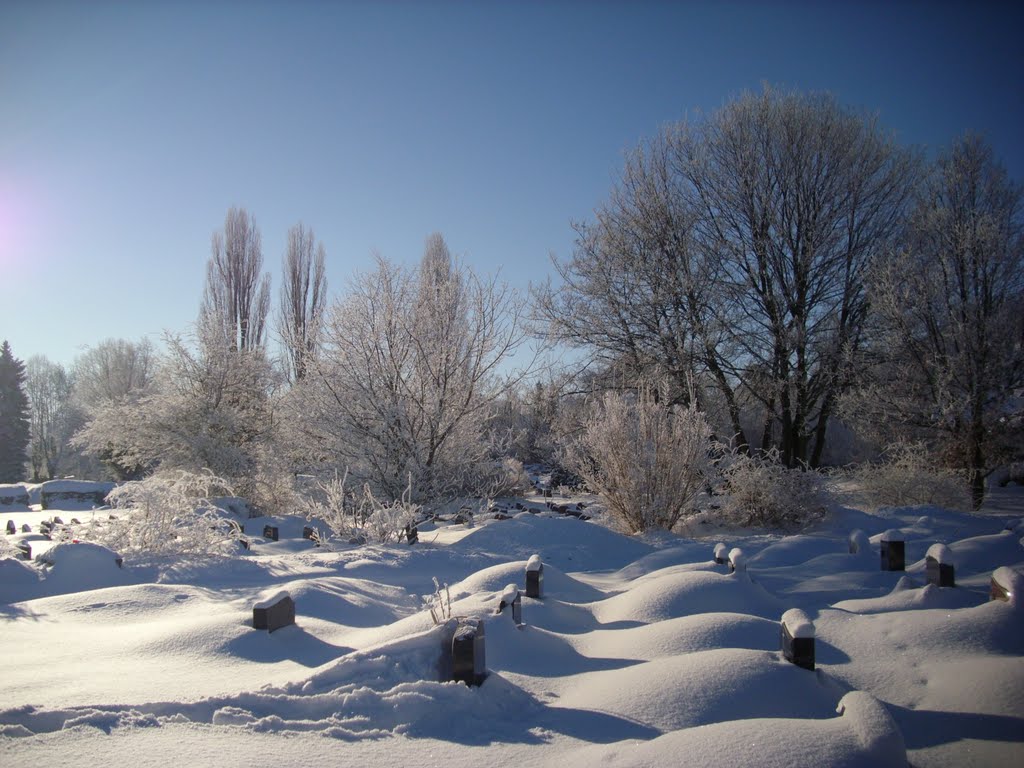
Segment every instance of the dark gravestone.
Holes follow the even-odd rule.
[[[55,516],[53,519],[53,524],[58,525],[62,525],[65,523],[64,522],[60,516]]]
[[[890,530],[885,532],[882,536],[880,544],[880,562],[881,570],[888,571],[905,571],[905,544],[899,532]]]
[[[414,525],[407,524],[404,531],[407,542],[412,545],[418,542],[418,528]]]
[[[288,593],[279,593],[268,600],[258,603],[253,609],[253,627],[257,629],[266,629],[270,632],[295,623],[295,604]]]
[[[316,532],[314,528],[309,526],[303,527],[302,538],[309,540],[313,540]]]
[[[1016,606],[1020,605],[1019,599],[1024,590],[1024,575],[1011,568],[1003,566],[993,572],[990,584],[990,600],[999,600]]]
[[[8,520],[6,527],[6,534],[13,534],[17,532],[17,527],[13,520]]]
[[[32,558],[31,545],[27,542],[21,542],[16,546],[21,552],[25,560],[31,560]]]
[[[81,521],[77,518],[71,518],[71,523],[75,525],[80,525]]]
[[[480,619],[462,619],[453,636],[451,649],[452,667],[452,680],[459,682],[463,682],[470,686],[478,686],[482,683],[486,676],[485,644],[484,637],[484,622]]]
[[[520,511],[524,510],[524,505],[520,502],[516,502],[515,507],[515,509]]]
[[[926,555],[926,571],[927,583],[940,587],[955,587],[953,555],[949,548],[942,544],[935,544],[930,547]]]
[[[30,525],[26,523],[22,525],[21,530],[24,533],[30,533],[32,530]]]
[[[521,595],[517,586],[513,584],[508,584],[504,590],[497,613],[501,613],[507,608],[511,609],[514,624],[518,625],[522,624]]]
[[[266,525],[263,530],[263,537],[275,541],[279,541],[279,532],[278,527]]]
[[[552,498],[552,490],[549,488],[545,488],[543,492],[544,499],[545,498]]]
[[[781,622],[781,641],[782,651],[786,660],[800,667],[813,671],[815,667],[815,634],[813,625],[804,612],[798,609],[792,609],[783,614]]]
[[[718,543],[714,548],[714,560],[715,564],[722,565],[729,563],[728,553],[728,549],[724,543]]]
[[[866,534],[861,529],[855,529],[850,534],[848,540],[848,550],[850,554],[862,554],[870,552],[870,542]]]
[[[526,596],[535,599],[543,599],[543,584],[544,580],[543,571],[543,563],[538,555],[534,555],[529,558],[526,568]]]

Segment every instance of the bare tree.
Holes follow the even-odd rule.
[[[896,437],[928,439],[945,449],[947,463],[968,473],[975,508],[983,501],[985,475],[999,462],[1020,457],[1022,428],[1019,394],[1024,384],[1024,212],[1021,186],[1008,178],[1005,169],[994,159],[990,148],[977,137],[966,137],[939,157],[920,195],[901,247],[877,264],[872,276],[872,298],[881,326],[872,381],[852,403],[850,410]]]
[[[72,378],[62,365],[52,362],[44,356],[34,356],[26,363],[26,374],[25,389],[30,401],[30,427],[31,433],[29,456],[35,482],[56,477],[60,465],[71,437],[72,429],[75,424],[72,399]]]
[[[304,378],[310,360],[316,357],[321,341],[326,299],[325,252],[322,243],[318,243],[312,230],[305,227],[300,223],[289,230],[287,247],[282,266],[282,285],[280,299],[279,330],[286,352],[289,375],[292,381],[298,381]]]
[[[326,330],[324,354],[304,388],[300,407],[310,443],[322,450],[324,462],[350,468],[356,479],[370,482],[378,493],[398,499],[411,483],[413,500],[429,500],[479,489],[491,481],[495,469],[487,439],[487,424],[499,400],[519,383],[526,373],[505,368],[524,340],[521,302],[510,288],[494,279],[482,279],[452,258],[441,235],[431,235],[418,269],[404,269],[379,257],[376,271],[356,277],[344,297],[334,304]]]
[[[207,265],[207,274],[200,314],[200,323],[210,326],[203,334],[220,333],[226,341],[228,349],[247,351],[264,347],[266,322],[270,307],[270,277],[268,273],[261,276],[262,263],[261,236],[254,219],[243,209],[232,207],[226,215],[223,232],[215,232],[212,237],[211,256]]]
[[[152,383],[156,365],[156,356],[149,340],[144,338],[137,342],[120,339],[108,339],[88,349],[77,358],[73,366],[76,398],[80,405],[88,410],[112,402],[117,402],[129,397],[144,394]]]
[[[782,93],[769,89],[758,95],[746,95],[698,123],[674,125],[632,155],[609,202],[598,211],[596,224],[583,226],[572,261],[558,266],[564,285],[538,291],[539,314],[550,330],[563,339],[629,360],[641,369],[658,366],[675,379],[682,394],[686,378],[711,381],[725,407],[729,425],[741,446],[751,442],[740,420],[744,402],[762,413],[761,449],[777,446],[786,465],[819,464],[838,395],[850,384],[867,309],[863,275],[871,260],[889,247],[898,228],[915,174],[916,160],[881,131],[873,119],[841,108],[831,97]]]

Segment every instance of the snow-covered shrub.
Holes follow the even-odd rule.
[[[364,484],[361,495],[346,489],[347,472],[339,478],[337,473],[325,483],[318,480],[319,498],[310,498],[304,503],[307,520],[319,519],[325,523],[334,537],[344,539],[359,537],[385,543],[399,540],[406,526],[414,523],[420,507],[410,501],[410,487],[406,489],[401,499],[387,502],[377,498],[372,492],[368,484]],[[318,540],[325,544],[329,537],[319,533]]]
[[[864,464],[852,471],[852,479],[871,507],[931,505],[958,510],[970,510],[971,502],[967,477],[964,472],[941,467],[930,461],[927,449],[919,444],[902,443],[889,448],[885,461],[878,463]]]
[[[110,493],[106,499],[112,508],[124,511],[114,519],[100,524],[94,523],[81,534],[120,553],[141,552],[152,554],[213,554],[226,542],[239,536],[239,527],[223,517],[211,498],[233,494],[225,481],[209,472],[199,473],[174,471],[154,475],[143,480],[125,483]]]
[[[831,500],[824,477],[817,471],[787,468],[779,460],[778,453],[773,450],[762,456],[754,456],[733,452],[722,462],[722,474],[725,492],[719,512],[727,522],[744,526],[773,526],[792,527],[804,525],[823,516]]]
[[[434,624],[439,625],[445,623],[448,619],[452,618],[451,599],[449,589],[447,583],[441,584],[437,577],[433,577],[433,583],[435,587],[434,593],[424,598],[431,615]]]
[[[600,406],[586,423],[582,435],[567,451],[567,460],[590,488],[605,498],[609,510],[629,532],[641,532],[651,528],[671,529],[693,504],[710,469],[710,428],[703,413],[694,408],[670,407],[656,401],[653,387],[642,384],[636,393],[607,393]]]

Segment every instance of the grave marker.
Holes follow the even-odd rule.
[[[253,628],[258,629],[266,629],[270,632],[295,623],[295,604],[289,593],[282,591],[265,600],[258,602],[253,608]]]
[[[486,677],[484,622],[478,618],[460,619],[452,640],[451,650],[452,666],[452,680],[459,682],[464,682],[470,686],[479,686]]]
[[[850,533],[848,541],[849,549],[849,554],[865,554],[870,552],[870,542],[866,533],[859,529],[855,529]]]
[[[506,607],[511,607],[511,611],[514,624],[518,626],[522,624],[522,618],[521,595],[516,584],[510,584],[505,587],[497,612],[499,614],[503,612]]]
[[[729,553],[729,557],[730,573],[738,572],[742,573],[746,573],[746,564],[744,552],[739,548],[733,548]]]
[[[539,599],[543,599],[543,564],[539,555],[534,554],[529,558],[526,568],[526,596],[530,598]]]
[[[953,552],[944,544],[936,543],[929,548],[926,554],[926,567],[927,583],[942,587],[955,587]]]
[[[270,539],[274,541],[279,541],[279,530],[277,526],[272,526],[266,525],[263,530],[263,537]]]
[[[725,544],[720,542],[714,546],[714,562],[720,565],[729,563],[728,550]]]
[[[905,545],[902,532],[894,529],[890,529],[883,533],[881,538],[880,547],[881,570],[888,571],[905,571]]]
[[[799,609],[790,609],[784,613],[781,619],[781,639],[782,651],[786,660],[800,667],[813,671],[815,667],[815,632],[813,624],[804,612]]]
[[[1001,567],[992,573],[990,584],[990,600],[999,600],[1010,603],[1012,605],[1017,605],[1021,595],[1024,591],[1024,575],[1009,567]]]
[[[8,520],[6,527],[6,534],[13,534],[17,532],[17,527],[13,520]]]

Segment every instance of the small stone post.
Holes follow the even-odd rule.
[[[539,555],[534,554],[529,558],[526,568],[526,596],[535,599],[543,599],[543,564]]]
[[[484,623],[480,618],[459,619],[459,625],[455,631],[451,646],[452,670],[452,680],[459,682],[464,682],[470,686],[479,686],[486,676],[484,629]]]
[[[783,654],[787,661],[808,670],[815,670],[815,632],[813,624],[801,609],[790,609],[784,613],[781,619],[781,642]]]
[[[926,567],[927,583],[941,587],[955,587],[953,553],[945,544],[936,543],[929,548],[926,555]]]
[[[882,534],[880,545],[881,570],[888,571],[905,571],[905,545],[902,532],[891,528]]]

